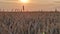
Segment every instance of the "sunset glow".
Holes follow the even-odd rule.
[[[30,1],[26,0],[20,0],[21,3],[28,3]]]

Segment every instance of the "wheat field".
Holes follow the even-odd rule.
[[[60,34],[60,12],[0,12],[0,34]]]

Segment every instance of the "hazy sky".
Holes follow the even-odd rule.
[[[41,10],[39,9],[48,10],[53,10],[54,8],[58,8],[59,10],[60,6],[60,0],[29,0],[29,3],[23,5],[25,5],[25,10]],[[21,3],[17,1],[19,0],[0,0],[0,8],[3,9],[3,8],[8,9],[13,9],[17,8],[22,9],[22,5],[24,4]]]

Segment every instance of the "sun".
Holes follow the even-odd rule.
[[[30,1],[26,0],[20,0],[21,3],[28,3]]]

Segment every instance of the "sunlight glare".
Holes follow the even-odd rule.
[[[26,0],[20,0],[21,3],[28,3],[30,1]]]

